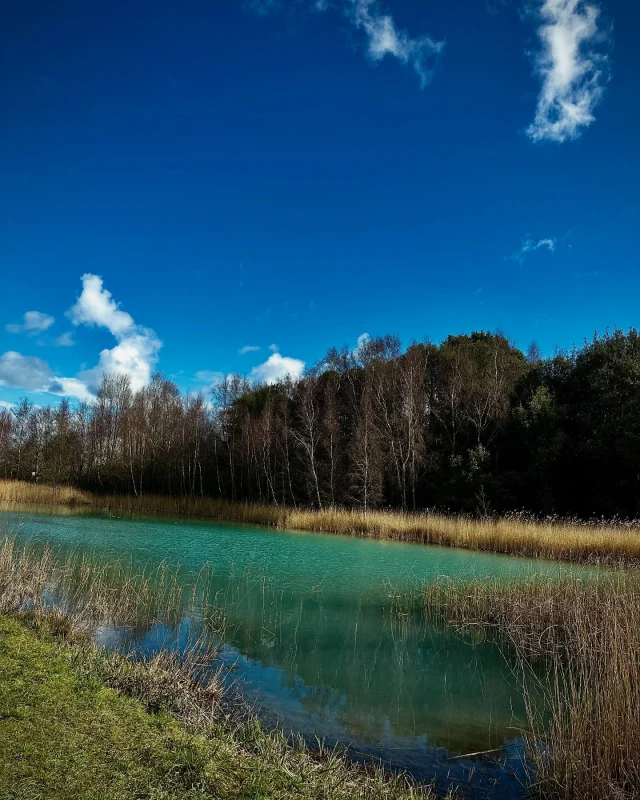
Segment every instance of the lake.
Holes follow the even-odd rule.
[[[452,778],[470,797],[512,798],[521,795],[518,732],[527,722],[513,655],[484,636],[474,641],[452,629],[427,621],[417,605],[399,607],[397,597],[415,590],[428,578],[505,578],[587,571],[585,567],[448,548],[311,533],[285,532],[251,526],[190,520],[117,518],[96,514],[50,514],[0,511],[0,532],[8,530],[20,540],[52,544],[62,552],[84,552],[97,561],[124,559],[141,568],[166,562],[181,565],[185,581],[208,565],[205,573],[210,593],[225,611],[226,625],[220,656],[227,679],[258,711],[266,724],[348,746],[355,758],[376,757],[392,768],[406,769],[420,779],[445,787]],[[161,622],[124,631],[102,630],[102,643],[120,647],[125,640],[148,654],[162,647],[179,647],[193,635],[194,618],[186,613],[178,630],[168,630]],[[457,759],[452,756],[487,750],[505,745],[493,758]]]

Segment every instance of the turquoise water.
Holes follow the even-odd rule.
[[[368,754],[430,781],[434,776],[442,786],[450,775],[476,796],[515,797],[520,791],[508,775],[519,768],[517,730],[526,724],[525,710],[509,653],[489,640],[471,642],[455,631],[426,621],[418,608],[399,608],[396,597],[436,576],[459,578],[510,577],[581,570],[585,568],[454,549],[193,521],[122,519],[97,515],[63,516],[1,512],[0,532],[6,524],[19,539],[54,544],[63,551],[86,552],[95,560],[124,559],[137,567],[158,565],[161,561],[182,565],[184,577],[197,573],[206,563],[210,594],[224,608],[227,622],[221,654],[229,681],[251,701],[270,725],[348,745],[356,755]],[[159,623],[125,632],[105,632],[104,642],[115,646],[123,635],[147,652],[168,645],[170,632]],[[452,755],[500,747],[501,766],[487,760],[451,759]],[[191,620],[185,616],[179,636],[188,637]],[[491,781],[500,778],[499,790]]]

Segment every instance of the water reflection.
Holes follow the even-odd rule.
[[[20,517],[20,537],[58,543],[62,552],[82,550],[98,562],[125,556],[135,569],[157,565],[164,559],[182,562],[182,615],[176,625],[157,619],[125,629],[102,626],[98,633],[100,643],[113,648],[134,648],[148,655],[162,648],[182,650],[200,639],[218,644],[226,678],[254,704],[266,721],[311,738],[316,736],[350,746],[355,755],[366,753],[428,781],[436,777],[441,788],[453,777],[476,797],[515,797],[521,793],[515,773],[521,773],[516,731],[525,724],[526,715],[512,655],[487,638],[472,642],[456,631],[426,620],[418,606],[398,606],[393,596],[415,585],[416,575],[432,572],[437,558],[437,574],[465,574],[474,569],[515,569],[528,562],[421,548],[397,546],[336,537],[306,536],[226,526],[109,520],[93,517]],[[501,747],[491,760],[452,759],[453,754],[488,750]]]

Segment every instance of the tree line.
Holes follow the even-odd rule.
[[[0,476],[7,478],[70,484],[100,492],[157,493],[221,497],[234,500],[324,508],[335,505],[368,509],[386,507],[408,510],[429,507],[484,513],[523,509],[541,513],[636,516],[640,510],[640,336],[635,329],[603,334],[570,352],[543,359],[534,343],[525,355],[502,334],[481,332],[450,336],[440,344],[414,343],[405,349],[394,335],[368,339],[355,350],[333,349],[298,382],[287,378],[273,385],[254,386],[238,375],[230,375],[209,393],[181,395],[176,385],[158,373],[144,389],[133,393],[126,375],[105,375],[94,403],[72,406],[65,399],[56,407],[36,407],[26,399],[0,413]]]

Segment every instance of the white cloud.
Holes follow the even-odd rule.
[[[406,32],[398,28],[392,16],[381,11],[379,0],[307,0],[306,6],[317,12],[324,12],[330,9],[339,10],[358,29],[363,31],[366,36],[368,56],[375,62],[389,55],[412,67],[420,78],[421,87],[426,86],[431,80],[437,58],[445,46],[445,41],[437,41],[426,35],[412,37]],[[280,0],[250,0],[250,4],[256,12],[262,15],[282,12],[285,4]]]
[[[76,378],[55,378],[49,385],[46,391],[59,396],[73,397],[82,401],[90,402],[95,400],[95,394],[87,385],[84,381]]]
[[[253,352],[256,352],[260,350],[260,347],[255,345],[246,345],[239,349],[238,353],[242,355]]]
[[[60,347],[64,347],[75,346],[75,341],[72,332],[65,332],[56,338],[53,342],[54,346]]]
[[[75,378],[56,377],[49,364],[38,357],[26,356],[14,351],[6,351],[0,358],[0,386],[6,386],[36,392],[46,392],[57,395],[74,397],[83,400],[93,400],[93,395],[84,382]]]
[[[296,381],[302,376],[305,366],[305,362],[298,359],[282,356],[279,352],[274,352],[265,362],[253,368],[250,374],[250,379],[255,382],[260,383],[273,384],[289,376]]]
[[[276,353],[279,349],[278,345],[275,343],[271,343],[273,344],[270,344],[268,349],[272,352]]]
[[[217,385],[223,382],[225,376],[224,372],[207,370],[203,370],[196,372],[195,377],[199,382],[213,386]]]
[[[0,385],[35,391],[45,391],[55,375],[47,362],[39,358],[31,356],[25,356],[15,351],[6,351],[0,358]]]
[[[81,378],[91,384],[97,384],[104,373],[112,373],[128,375],[131,382],[131,387],[135,392],[148,384],[158,359],[158,353],[162,344],[153,330],[136,324],[130,314],[121,310],[109,291],[104,288],[102,277],[89,273],[82,276],[83,290],[75,305],[67,313],[75,325],[83,324],[107,328],[111,332],[118,342],[117,346],[101,351],[99,363],[96,367],[81,374]]]
[[[14,406],[15,404],[9,401],[1,400],[0,401],[0,409],[2,409],[11,410]]]
[[[101,351],[98,365],[92,369],[82,372],[76,377],[57,377],[47,362],[36,357],[23,355],[14,351],[9,351],[0,356],[0,386],[4,385],[36,392],[42,392],[89,401],[94,398],[96,386],[104,373],[128,374],[133,390],[138,390],[149,382],[157,360],[161,343],[152,330],[136,324],[130,315],[120,309],[109,291],[104,289],[102,279],[95,275],[86,274],[82,276],[83,292],[67,314],[75,325],[92,325],[107,328],[117,340],[117,346]],[[21,330],[44,331],[53,323],[53,318],[36,312],[27,312]],[[67,331],[52,342],[58,346],[69,346],[74,344],[72,333]]]
[[[125,335],[136,327],[133,318],[126,312],[119,309],[117,304],[109,291],[103,288],[103,280],[100,276],[86,272],[82,277],[83,291],[72,308],[67,312],[74,325],[86,324],[107,328],[114,336],[119,337]]]
[[[373,61],[379,61],[387,55],[393,56],[405,64],[412,66],[420,79],[421,87],[427,86],[432,77],[436,59],[446,44],[442,41],[437,41],[426,35],[412,38],[405,31],[398,29],[392,17],[381,12],[377,0],[348,0],[346,14],[356,27],[363,30],[367,36],[368,54]]]
[[[356,359],[360,359],[363,354],[363,351],[366,345],[371,339],[370,333],[365,332],[358,336],[357,340],[357,344],[355,348],[351,351],[351,355]]]
[[[537,13],[541,23],[537,31],[542,48],[536,59],[536,70],[542,80],[542,86],[538,101],[534,122],[527,128],[527,134],[534,141],[545,140],[559,142],[577,138],[594,120],[594,109],[602,97],[608,74],[608,59],[606,55],[596,50],[596,46],[606,41],[607,37],[598,27],[599,9],[596,5],[580,0],[543,0]]]
[[[521,247],[516,251],[506,258],[509,260],[514,260],[522,263],[526,254],[541,249],[546,249],[552,252],[555,250],[556,242],[556,238],[543,238],[538,240],[537,242],[527,236],[522,242]]]
[[[54,317],[38,311],[27,311],[24,315],[24,322],[20,324],[6,324],[6,330],[11,333],[19,333],[26,332],[33,335],[44,331],[51,327],[55,321]]]

